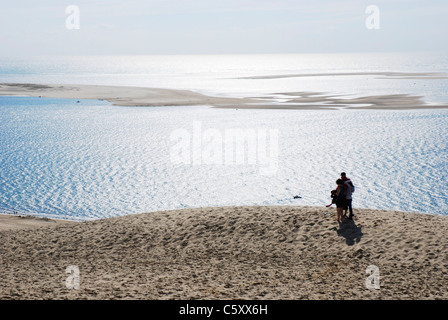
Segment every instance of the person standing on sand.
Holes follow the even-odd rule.
[[[335,194],[335,201],[337,209],[337,220],[338,222],[342,222],[343,212],[344,209],[346,209],[346,194],[343,180],[339,178],[336,182],[337,186]]]
[[[353,213],[352,204],[352,193],[354,192],[355,188],[351,180],[347,177],[345,172],[341,172],[341,179],[344,183],[344,185],[346,188],[346,205],[345,209],[344,218],[347,214],[348,209],[350,212],[348,219],[352,219],[354,215]]]

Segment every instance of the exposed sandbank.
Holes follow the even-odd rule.
[[[65,220],[58,220],[52,219],[42,218],[26,215],[18,215],[4,214],[0,214],[0,231],[26,229],[40,227],[53,226],[63,224],[67,224],[76,223],[71,221]]]
[[[75,99],[93,99],[106,100],[114,105],[121,106],[193,106],[206,105],[218,108],[251,109],[289,109],[312,110],[349,109],[380,109],[395,110],[418,109],[433,109],[448,108],[448,104],[441,103],[435,104],[427,104],[421,96],[414,96],[406,94],[397,94],[368,96],[352,98],[343,97],[333,94],[325,94],[321,92],[292,92],[278,93],[257,97],[215,97],[188,90],[116,86],[80,85],[51,85],[35,84],[1,83],[0,88],[0,95],[15,96],[28,96]]]

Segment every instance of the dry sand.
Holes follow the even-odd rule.
[[[259,97],[248,97],[240,98],[207,96],[194,91],[156,88],[131,87],[119,86],[81,85],[57,85],[10,83],[0,83],[0,95],[15,96],[27,96],[76,99],[93,99],[106,100],[114,105],[121,106],[183,106],[206,105],[218,108],[249,109],[287,109],[310,110],[328,110],[345,108],[356,109],[380,109],[395,110],[418,109],[433,109],[448,108],[448,104],[427,104],[421,96],[414,96],[407,94],[395,94],[357,97],[353,98],[341,98],[333,94],[329,95],[322,92],[296,92],[274,93]],[[421,79],[433,79],[437,75],[431,74],[418,74]],[[286,75],[282,76],[265,76],[257,78],[264,79],[296,76],[300,75]],[[396,76],[417,76],[416,74],[390,73]],[[380,73],[384,75],[393,76],[388,73]]]
[[[75,223],[75,222],[64,220],[60,220],[44,218],[37,217],[26,215],[18,215],[4,214],[0,214],[0,231],[11,230],[29,229],[30,228],[50,226],[54,226],[62,224],[66,224]]]
[[[346,220],[340,226],[335,220],[335,208],[305,207],[222,207],[178,210],[140,214],[94,221],[50,225],[18,230],[0,230],[0,299],[265,299],[448,299],[448,217],[425,214],[369,210],[355,210],[355,221]],[[378,266],[380,274],[380,289],[366,289],[366,268],[371,265]],[[66,288],[66,267],[76,265],[80,271],[80,290]]]

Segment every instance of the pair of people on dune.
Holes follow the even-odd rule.
[[[355,189],[354,185],[351,180],[347,177],[345,172],[341,172],[341,178],[336,180],[337,188],[332,191],[332,197],[333,199],[332,204],[335,203],[337,208],[337,221],[342,222],[343,217],[346,217],[348,210],[350,213],[347,219],[352,219],[354,215],[352,207],[352,194]]]

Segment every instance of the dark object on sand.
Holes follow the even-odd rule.
[[[332,202],[330,204],[326,205],[326,207],[330,207],[332,204],[336,203],[336,190],[332,190],[331,193]]]

